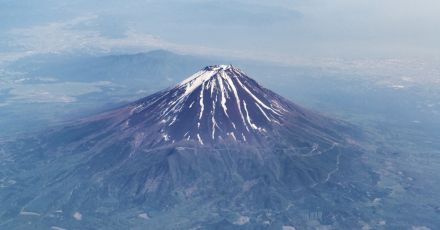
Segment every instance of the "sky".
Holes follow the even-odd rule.
[[[0,0],[0,62],[10,62],[29,55],[69,53],[80,54],[134,53],[157,49],[167,49],[178,53],[252,59],[278,63],[285,65],[309,65],[340,68],[358,68],[362,71],[385,71],[420,68],[426,68],[418,74],[430,74],[438,77],[440,58],[440,1],[436,0],[276,0],[269,1],[251,0],[227,0],[223,1],[197,0],[144,0],[122,1],[110,0],[104,1],[82,0],[72,1],[44,0],[32,1]]]

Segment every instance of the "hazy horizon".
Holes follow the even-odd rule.
[[[0,64],[10,62],[26,56],[38,54],[81,53],[102,55],[116,53],[129,53],[142,52],[157,49],[164,49],[184,54],[205,55],[256,60],[276,63],[292,66],[311,66],[324,67],[369,73],[379,73],[388,72],[395,75],[404,75],[408,69],[415,79],[438,76],[440,30],[436,29],[439,20],[440,3],[432,0],[416,1],[409,0],[371,1],[355,1],[342,0],[327,2],[322,0],[304,1],[197,1],[142,1],[138,0],[121,3],[116,1],[108,1],[104,4],[94,1],[61,2],[45,0],[43,1],[2,1],[0,11]]]

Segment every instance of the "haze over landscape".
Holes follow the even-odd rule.
[[[16,1],[0,0],[0,229],[313,229],[438,229],[440,225],[440,185],[437,178],[440,168],[440,57],[439,2],[432,0],[312,1],[201,1],[197,0],[143,1]]]

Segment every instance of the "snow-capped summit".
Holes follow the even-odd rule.
[[[268,143],[279,142],[284,139],[290,139],[286,143],[300,142],[300,138],[294,138],[298,136],[305,137],[309,135],[323,136],[316,133],[318,127],[312,127],[326,124],[322,117],[298,106],[260,85],[240,70],[231,65],[216,65],[206,67],[174,86],[139,100],[126,106],[103,115],[97,116],[99,120],[110,118],[112,126],[120,130],[120,136],[133,139],[133,147],[152,147],[172,144],[179,145],[194,144],[206,146],[212,145],[237,143],[264,146]]]
[[[273,93],[262,87],[256,82],[248,77],[240,70],[230,65],[217,65],[206,67],[191,76],[170,89],[136,102],[131,110],[132,118],[127,121],[128,128],[136,123],[154,120],[161,124],[160,132],[164,142],[173,142],[184,140],[193,140],[201,144],[220,142],[230,140],[237,142],[254,142],[264,137],[266,132],[282,122],[282,117],[287,108],[281,100]],[[142,115],[146,119],[139,119]]]

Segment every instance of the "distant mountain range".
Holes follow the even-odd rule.
[[[166,87],[172,82],[178,82],[182,76],[186,76],[192,73],[194,69],[198,69],[217,60],[212,58],[183,55],[176,54],[165,50],[155,50],[145,53],[112,55],[102,56],[49,55],[25,58],[17,62],[10,66],[11,68],[31,73],[34,76],[41,76],[52,77],[62,81],[90,82],[103,81],[110,81],[117,84],[134,86],[141,84],[146,87],[153,82],[159,84],[152,88],[158,89]]]

